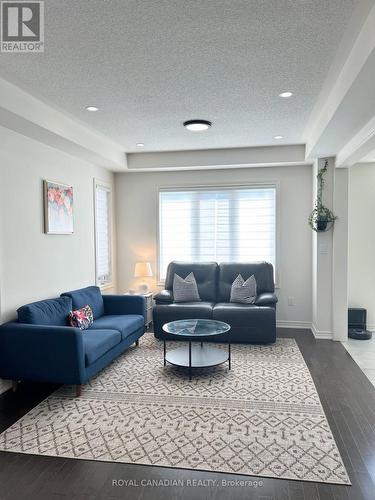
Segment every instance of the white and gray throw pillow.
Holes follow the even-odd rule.
[[[178,274],[174,274],[173,286],[173,290],[174,302],[178,303],[181,302],[193,302],[201,300],[199,294],[197,284],[193,272],[191,272],[185,279],[181,278]]]
[[[246,304],[252,304],[255,302],[257,294],[257,287],[256,280],[254,275],[250,276],[245,282],[243,277],[239,274],[232,284],[231,290],[230,301],[231,302],[241,303]]]

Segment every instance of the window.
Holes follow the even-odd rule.
[[[107,184],[97,181],[95,181],[95,233],[96,265],[96,282],[98,286],[102,286],[109,285],[112,280],[111,243],[111,186]]]
[[[276,265],[276,185],[262,186],[242,187],[232,187],[176,190],[162,189],[159,194],[159,280],[165,280],[168,263],[173,260],[229,262],[228,261],[244,262],[264,260]]]

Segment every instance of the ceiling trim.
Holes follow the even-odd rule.
[[[305,145],[300,144],[298,145],[291,145],[260,147],[236,148],[228,148],[197,150],[174,151],[147,153],[131,153],[127,154],[128,171],[177,170],[187,170],[216,168],[224,168],[258,166],[275,166],[295,164],[301,164],[305,162]]]
[[[108,169],[118,170],[126,168],[126,157],[122,148],[104,136],[90,129],[64,113],[55,109],[3,79],[0,79],[0,125],[52,147],[59,149],[71,155],[80,157],[85,160]]]
[[[306,143],[306,157],[311,158],[315,156],[320,156],[319,143],[338,110],[372,53],[375,49],[375,6],[373,1],[367,0],[360,4],[344,37],[341,46],[333,63],[329,74],[306,127],[304,135]]]
[[[351,167],[355,164],[360,162],[375,149],[375,115],[348,143],[336,156],[336,167],[341,168]]]
[[[301,162],[281,162],[269,163],[247,164],[238,164],[216,165],[209,165],[211,166],[204,165],[189,167],[188,166],[176,168],[176,167],[143,168],[133,169],[127,169],[122,172],[117,172],[120,173],[135,174],[139,173],[143,173],[177,171],[193,171],[212,170],[235,169],[258,168],[262,167],[265,168],[272,167],[311,166],[313,162],[308,160]]]

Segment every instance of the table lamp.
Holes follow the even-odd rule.
[[[135,278],[139,278],[152,277],[153,275],[151,267],[151,264],[148,262],[137,262],[135,265],[134,276]],[[143,279],[141,284],[139,286],[139,293],[143,294],[147,294],[149,292],[149,288],[148,285],[144,279]]]

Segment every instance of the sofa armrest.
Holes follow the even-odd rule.
[[[159,292],[159,293],[154,296],[155,303],[158,305],[162,304],[166,305],[167,304],[172,304],[174,301],[174,299],[172,291],[166,289]]]
[[[146,298],[142,295],[103,295],[104,306],[104,310],[106,315],[119,315],[136,314],[141,315],[145,317],[146,313]]]
[[[11,322],[0,326],[0,377],[12,379],[43,381],[71,384],[82,384],[85,380],[85,362],[82,335],[82,331],[77,328],[61,326],[39,325]]]
[[[260,306],[275,305],[278,301],[278,300],[277,296],[273,293],[263,293],[258,295],[254,303],[256,305]]]

